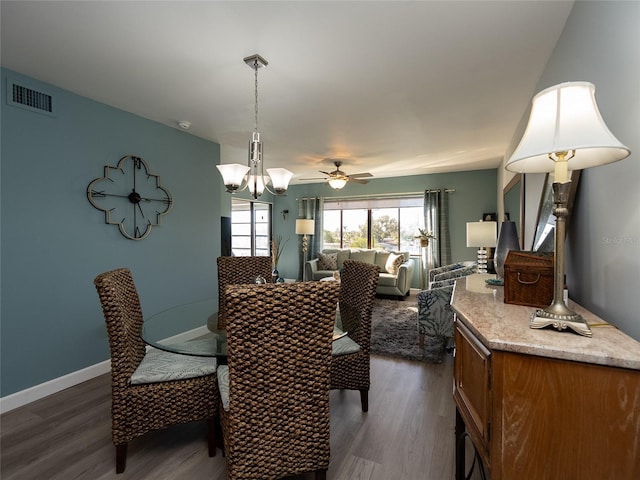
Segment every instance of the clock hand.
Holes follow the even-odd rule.
[[[92,190],[90,194],[94,197],[115,197],[126,198],[130,199],[130,195],[125,195],[113,194],[105,193],[104,191],[100,191]],[[140,201],[150,201],[154,200],[158,201],[162,201],[164,200],[160,200],[144,198],[140,197]]]
[[[140,205],[140,203],[135,204],[137,205],[138,209],[139,209],[142,216],[142,218],[143,218],[147,219],[146,218]]]
[[[169,204],[172,201],[166,198],[162,199],[152,198],[141,197],[140,200],[149,202],[152,201],[156,201],[165,203]]]

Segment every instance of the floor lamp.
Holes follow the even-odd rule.
[[[302,242],[303,261],[302,276],[303,281],[306,281],[305,274],[305,264],[307,260],[308,242],[307,235],[314,235],[315,223],[313,219],[296,219],[295,230],[296,235],[303,235]]]
[[[614,162],[626,158],[631,151],[616,139],[608,129],[601,116],[595,98],[595,86],[587,82],[567,82],[543,90],[533,98],[529,121],[522,139],[505,166],[507,170],[523,173],[535,173],[554,172],[553,189],[556,221],[555,244],[554,300],[551,305],[533,313],[530,324],[531,329],[552,326],[559,331],[570,329],[579,334],[590,337],[592,333],[585,320],[566,305],[563,297],[566,218],[569,214],[568,203],[571,182],[568,169],[577,170]]]

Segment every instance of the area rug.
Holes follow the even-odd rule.
[[[425,347],[422,351],[418,344],[417,317],[418,308],[415,297],[409,297],[402,301],[376,298],[373,307],[371,341],[370,353],[385,356],[396,357],[430,363],[441,363],[445,354],[443,339],[434,339],[430,337],[425,337]]]

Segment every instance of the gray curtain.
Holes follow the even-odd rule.
[[[423,255],[424,278],[428,278],[428,271],[433,268],[451,263],[451,246],[449,230],[449,192],[445,189],[437,190],[425,190],[424,201],[424,215],[425,229],[432,232],[437,237],[431,240],[429,245]]]
[[[298,280],[304,279],[304,261],[318,257],[317,254],[322,248],[322,240],[323,224],[322,219],[324,200],[322,197],[316,197],[314,198],[303,198],[299,199],[299,206],[297,218],[314,219],[314,234],[308,237],[308,250],[306,260],[302,248],[302,236],[298,234],[299,268]]]

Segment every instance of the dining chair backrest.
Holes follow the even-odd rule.
[[[251,284],[255,284],[257,276],[263,277],[267,282],[271,282],[272,264],[271,257],[265,256],[222,256],[217,258],[218,288],[218,297],[219,303],[217,328],[224,331],[226,324],[227,308],[224,300],[225,296],[225,290],[228,285]]]
[[[145,361],[150,359],[153,348],[148,355],[142,336],[143,317],[138,295],[130,269],[120,268],[97,275],[94,280],[106,324],[111,355],[111,400],[112,440],[116,448],[116,473],[122,473],[126,468],[127,446],[130,441],[148,432],[172,425],[205,419],[208,425],[208,440],[209,456],[215,456],[216,444],[214,420],[218,409],[218,389],[214,363],[208,366],[209,373],[192,375],[186,378],[169,381],[142,380],[138,382],[132,381],[132,377]],[[150,366],[151,373],[160,373],[164,364],[180,362],[179,355],[155,350],[160,353],[160,364]]]
[[[145,355],[146,348],[141,336],[143,321],[143,316],[137,291],[131,272],[126,268],[121,268],[99,274],[94,281],[103,309],[111,352],[111,369],[112,381],[120,385],[124,385],[128,383],[131,376]]]
[[[297,282],[299,283],[228,286],[226,290],[228,350],[228,409],[221,408],[221,417],[229,476],[230,480],[272,478],[279,478],[311,471],[327,471],[330,456],[329,429],[330,423],[329,408],[330,372],[332,340],[339,289],[337,282]]]
[[[364,412],[368,411],[368,393],[370,385],[370,349],[372,316],[377,284],[380,269],[377,265],[351,260],[345,260],[341,276],[339,305],[343,330],[348,331],[348,335],[359,347],[356,353],[332,356],[331,383],[331,389],[348,389],[360,391],[362,408]]]
[[[368,354],[370,345],[372,313],[378,279],[380,270],[378,266],[352,260],[345,260],[341,276],[340,303],[340,311],[344,330],[348,332],[352,330],[353,334],[348,335],[359,344],[363,352]]]

